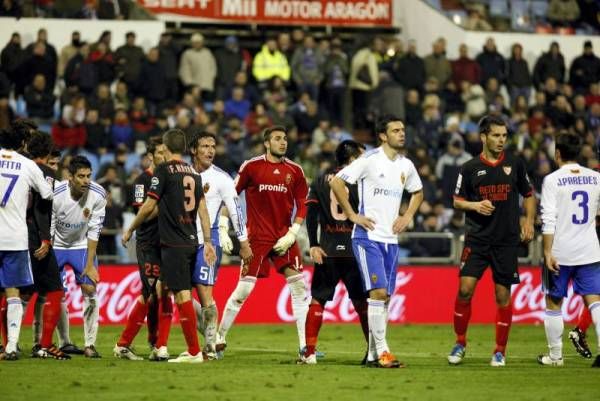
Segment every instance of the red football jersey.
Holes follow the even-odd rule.
[[[274,243],[281,237],[286,234],[291,224],[292,215],[296,206],[296,217],[304,218],[306,214],[306,208],[305,203],[308,192],[308,186],[301,166],[285,158],[281,162],[273,163],[267,160],[265,154],[246,161],[241,165],[236,182],[236,189],[238,193],[245,191],[248,235],[251,242],[267,242]]]

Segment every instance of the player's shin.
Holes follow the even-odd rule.
[[[597,350],[600,355],[600,333],[600,319],[600,301],[597,301],[590,304],[589,307],[590,312],[593,324],[594,324],[597,335],[597,341],[598,341],[597,345],[598,349]]]
[[[592,322],[592,319],[591,314],[589,308],[584,307],[579,317],[579,320],[577,324],[577,328],[578,328],[580,332],[585,333],[587,332],[587,330]]]
[[[185,339],[188,348],[187,350],[190,355],[196,355],[200,352],[200,348],[196,328],[197,322],[196,315],[191,299],[182,303],[178,303],[177,305],[180,317],[180,322]]]
[[[162,346],[167,346],[170,330],[172,318],[173,310],[171,296],[164,294],[159,300],[159,310],[158,333],[158,337],[156,343],[156,347],[159,348]]]
[[[63,295],[63,297],[61,300],[61,307],[59,319],[57,325],[57,330],[59,341],[60,348],[68,344],[72,344],[70,337],[70,333],[69,314],[67,305],[66,300]]]
[[[364,336],[367,343],[369,342],[369,335],[368,316],[367,311],[368,307],[366,299],[352,299],[352,303],[357,314],[360,322],[362,331]]]
[[[33,336],[33,340],[34,344],[41,344],[42,329],[42,325],[44,305],[46,302],[46,296],[41,296],[43,295],[38,294],[36,301],[34,305],[34,318],[32,326]],[[62,297],[62,292],[60,292],[60,293]],[[59,306],[60,304],[60,298],[59,300]]]
[[[84,312],[83,311],[84,329],[84,338],[86,347],[95,346],[97,335],[98,329],[99,313],[99,309],[97,300],[95,292],[92,294],[84,294],[83,298],[84,298],[83,306]]]
[[[378,356],[385,352],[389,352],[389,348],[386,339],[386,326],[385,301],[381,300],[377,300],[369,298],[367,301],[368,303],[368,314],[369,326],[372,338]]]
[[[204,322],[202,316],[203,309],[200,303],[194,298],[192,298],[193,305],[197,320],[197,329],[204,337],[205,333],[205,329]]]
[[[129,347],[143,325],[147,314],[148,308],[146,303],[141,302],[138,300],[135,304],[130,313],[127,321],[126,326],[119,339],[117,345],[121,347]]]
[[[308,303],[303,274],[297,274],[286,278],[290,291],[291,296],[292,312],[295,319],[298,333],[299,343],[300,350],[306,346],[305,331],[306,319],[308,307]]]
[[[457,298],[455,302],[454,314],[453,319],[454,325],[454,329],[456,336],[456,343],[461,345],[465,347],[467,343],[466,338],[466,334],[471,314],[471,300],[465,300]]]
[[[46,300],[41,309],[43,310],[41,318],[42,324],[41,336],[38,341],[43,348],[49,348],[52,344],[52,337],[61,313],[61,300],[63,296],[63,290],[48,292],[44,298]]]
[[[2,344],[5,348],[8,340],[7,327],[7,303],[6,298],[3,294],[0,298],[0,333],[2,337]]]
[[[562,358],[562,337],[564,329],[564,323],[561,309],[556,310],[546,309],[544,317],[544,325],[549,351],[549,355],[552,359],[557,360]]]
[[[310,355],[315,354],[317,345],[318,337],[319,332],[322,325],[323,317],[323,306],[319,303],[311,303],[309,306],[306,321],[306,350],[304,356],[306,357]]]
[[[504,356],[505,352],[507,343],[512,322],[512,304],[509,304],[505,306],[498,306],[496,318],[496,347],[494,353],[501,352]]]
[[[202,312],[201,316],[203,321],[204,333],[206,343],[213,352],[214,352],[216,344],[217,325],[218,319],[218,311],[215,302],[208,307],[202,308]]]
[[[20,297],[7,297],[7,338],[6,353],[17,352],[17,345],[19,338],[20,330],[23,314],[23,308]]]
[[[151,295],[146,302],[148,306],[147,313],[147,319],[146,319],[148,334],[147,339],[149,344],[152,346],[156,345],[158,334],[158,313],[159,305],[156,297]]]
[[[227,334],[245,301],[253,290],[256,283],[256,278],[247,276],[240,279],[235,289],[230,296],[226,304],[219,327],[218,332],[222,339],[225,340]]]

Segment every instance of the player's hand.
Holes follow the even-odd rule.
[[[287,233],[278,240],[272,249],[279,255],[282,255],[295,243],[297,235],[300,229],[300,224],[294,223],[289,229]]]
[[[319,246],[315,246],[310,248],[309,252],[311,260],[318,264],[323,264],[323,258],[328,256],[324,250],[320,247]]]
[[[233,249],[233,243],[229,235],[229,218],[225,216],[220,216],[219,219],[218,231],[219,235],[219,239],[221,247],[224,253],[231,256]]]
[[[481,201],[476,203],[476,212],[483,215],[488,216],[490,216],[493,212],[495,210],[495,206],[493,206],[492,202],[486,199],[486,200]]]
[[[41,246],[36,250],[34,252],[34,256],[37,260],[41,260],[45,258],[48,254],[50,250],[50,243],[47,241],[43,242],[42,242]]]
[[[393,224],[393,232],[394,234],[398,234],[403,232],[407,229],[411,222],[413,220],[407,216],[400,216],[395,219],[395,220]]]
[[[212,267],[215,265],[217,257],[216,254],[215,250],[212,244],[212,243],[209,242],[204,244],[204,252],[203,250],[204,259],[209,266]]]
[[[121,244],[122,242],[123,247],[127,248],[127,244],[131,238],[132,237],[132,233],[131,230],[127,229],[129,230],[124,231],[122,237]]]
[[[245,240],[240,242],[240,250],[239,255],[242,260],[243,265],[249,265],[253,257],[253,253],[248,240]]]
[[[99,274],[97,269],[92,265],[93,266],[88,266],[84,269],[83,274],[83,276],[87,276],[95,285],[99,282]]]
[[[350,219],[353,223],[360,226],[369,231],[374,230],[376,221],[371,218],[365,216],[360,214],[354,214]]]
[[[555,257],[551,254],[545,254],[544,257],[547,268],[554,274],[558,274],[560,270],[560,267]]]
[[[528,243],[533,239],[534,233],[534,228],[533,223],[524,222],[521,226],[520,238],[523,243]]]

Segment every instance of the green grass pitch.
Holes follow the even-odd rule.
[[[316,366],[295,366],[297,340],[293,325],[234,325],[229,335],[225,359],[197,365],[181,365],[143,361],[138,362],[119,360],[112,356],[112,348],[122,327],[100,327],[98,349],[104,358],[97,360],[87,360],[78,356],[70,361],[38,360],[25,357],[16,362],[0,361],[0,401],[25,400],[130,400],[224,400],[299,400],[306,401],[329,400],[549,400],[597,400],[600,395],[600,369],[590,369],[591,361],[577,356],[565,340],[565,366],[561,368],[538,366],[535,360],[536,355],[546,350],[544,331],[542,326],[513,325],[507,356],[507,367],[493,368],[489,366],[494,337],[494,327],[489,325],[474,325],[469,328],[469,344],[465,361],[459,366],[448,366],[445,356],[453,344],[453,334],[450,325],[392,325],[388,330],[388,339],[393,352],[408,365],[405,369],[368,369],[358,366],[365,349],[359,326],[323,324],[319,348],[327,354]],[[169,349],[172,354],[184,351],[183,338],[179,325],[173,324]],[[135,344],[140,354],[146,357],[145,333],[143,329]],[[31,331],[24,327],[20,343],[29,350]],[[71,327],[71,337],[81,344],[82,327]],[[595,346],[595,337],[592,329],[590,344]]]

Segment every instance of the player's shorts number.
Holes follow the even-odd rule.
[[[196,205],[195,192],[195,179],[191,176],[183,176],[184,198],[184,208],[186,212],[190,212],[194,210]]]
[[[156,264],[146,263],[144,265],[144,273],[146,277],[156,277],[156,278],[160,277],[160,266]]]
[[[0,203],[0,207],[5,207],[7,203],[11,193],[12,192],[19,177],[18,175],[10,174],[0,174],[2,177],[9,178],[10,182],[3,197]]]
[[[572,214],[572,223],[580,225],[588,223],[589,215],[589,209],[588,205],[589,199],[588,193],[584,191],[574,191],[572,194],[572,200],[577,201],[579,197],[582,200],[578,204],[579,207],[581,207],[583,216],[580,220],[577,214]]]
[[[207,266],[201,266],[200,268],[199,279],[204,281],[208,280],[209,274],[209,269],[211,269]]]
[[[337,221],[344,221],[349,220],[347,216],[343,211],[333,192],[333,190],[330,190],[330,211],[333,218]],[[349,191],[347,187],[345,187],[346,192],[349,193]]]

